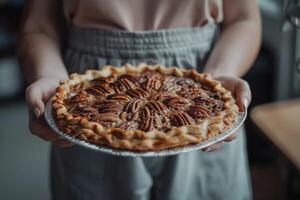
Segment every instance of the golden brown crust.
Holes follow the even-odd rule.
[[[117,148],[142,151],[166,149],[191,144],[199,143],[219,134],[220,134],[230,127],[236,119],[238,114],[238,108],[233,97],[229,91],[222,87],[221,83],[215,80],[208,74],[204,74],[198,73],[194,70],[181,69],[174,67],[165,67],[161,65],[151,65],[141,64],[137,66],[127,64],[121,67],[106,66],[101,70],[88,70],[84,75],[74,74],[70,75],[70,79],[60,83],[53,98],[53,102],[54,116],[59,127],[62,131],[88,141],[95,144],[102,144]],[[102,77],[108,77],[114,75],[120,75],[130,73],[141,73],[145,71],[152,71],[167,75],[172,75],[178,77],[189,77],[193,79],[197,82],[203,83],[219,94],[221,99],[224,103],[223,110],[203,120],[196,120],[196,123],[172,128],[166,131],[151,129],[150,131],[134,130],[128,130],[113,127],[109,128],[105,127],[99,123],[90,121],[86,118],[70,112],[65,105],[65,101],[71,91],[71,87],[79,84],[84,81],[90,81]],[[204,112],[201,108],[195,107],[190,115],[196,115]],[[175,113],[176,120],[181,117],[188,122],[189,119],[180,113]],[[120,96],[110,97],[120,100],[128,97]],[[156,83],[151,83],[152,87],[157,87]]]

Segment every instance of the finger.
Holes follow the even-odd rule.
[[[74,145],[74,144],[66,140],[62,139],[61,139],[59,140],[58,140],[52,143],[54,144],[54,145],[61,148],[70,147]]]
[[[251,95],[250,88],[247,82],[242,80],[236,86],[235,90],[235,94],[237,103],[238,106],[240,111],[243,112],[246,110],[251,100]]]
[[[215,144],[209,146],[203,149],[202,150],[206,152],[209,152],[214,151],[220,148],[222,147],[220,146],[222,146],[224,142],[222,141],[220,142],[219,142]]]
[[[48,125],[42,120],[40,119],[41,120],[32,119],[29,124],[29,128],[32,134],[33,134],[47,141],[55,141],[59,139],[60,139],[58,135],[52,131]]]
[[[239,131],[240,133],[241,128],[238,128],[235,132],[223,140],[226,142],[230,142],[235,139],[237,138]]]
[[[230,142],[236,139],[237,137],[237,133],[234,133],[232,134],[223,140],[226,142]]]
[[[43,91],[39,87],[33,84],[34,85],[30,85],[26,90],[26,99],[28,106],[29,113],[36,118],[39,118],[44,112]]]

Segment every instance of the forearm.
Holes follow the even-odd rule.
[[[59,80],[67,78],[67,73],[62,60],[60,42],[61,44],[61,37],[64,24],[63,23],[62,6],[60,0],[32,0],[30,1],[25,1],[24,11],[22,18],[22,25],[19,32],[18,38],[17,53],[19,62],[24,75],[27,81],[31,83],[40,78],[45,77]]]
[[[18,47],[18,57],[20,65],[26,80],[30,83],[42,77],[46,77],[53,78],[61,80],[67,78],[67,72],[64,66],[61,55],[61,51],[58,42],[52,38],[43,33],[35,32],[27,33],[20,36]]]
[[[260,23],[261,22],[257,21],[246,20],[244,21],[237,22],[225,28],[224,28],[218,41],[217,41],[213,50],[207,61],[204,71],[213,74],[214,76],[225,75],[241,76],[245,74],[249,69],[253,63],[256,57],[260,47],[261,37],[261,32]]]

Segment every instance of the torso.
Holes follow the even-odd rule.
[[[63,0],[65,17],[69,23],[77,27],[92,28],[98,28],[124,30],[132,31],[151,30],[174,28],[193,27],[199,27],[209,22],[215,22],[220,23],[223,19],[222,0],[150,0],[90,0],[88,2],[81,0]]]

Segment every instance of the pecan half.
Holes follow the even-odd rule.
[[[169,91],[175,92],[179,91],[181,88],[181,86],[176,84],[176,78],[174,77],[166,77],[165,80],[164,80],[162,85],[159,89],[160,91],[165,92],[171,92]]]
[[[115,82],[111,84],[111,86],[117,94],[118,93],[124,93],[128,90],[130,89],[134,89],[138,84],[137,80],[135,80],[135,78],[129,75],[123,75],[119,77]]]
[[[144,131],[151,131],[155,129],[155,121],[154,117],[150,117],[145,119],[141,122],[140,127],[140,129]]]
[[[161,79],[157,76],[151,76],[153,77],[148,78],[144,84],[143,83],[143,88],[145,88],[147,90],[153,90],[151,89],[157,90],[161,87],[162,83],[161,84]]]
[[[67,104],[71,104],[76,103],[85,102],[89,101],[89,95],[84,91],[80,91],[80,92],[69,98],[65,100],[66,105]]]
[[[193,99],[193,100],[197,106],[198,105],[199,105],[206,108],[207,109],[208,109],[214,113],[219,112],[222,110],[223,110],[224,104],[224,102],[220,100],[210,98],[210,97],[203,96],[199,96]]]
[[[135,88],[137,89],[132,89],[127,91],[127,94],[133,98],[145,98],[149,96],[149,94],[147,92],[140,88]]]
[[[170,120],[172,125],[177,127],[186,125],[190,125],[193,124],[193,120],[187,113],[179,111],[174,112],[170,117]]]
[[[174,96],[176,97],[173,97],[166,99],[163,101],[166,106],[169,107],[179,110],[183,110],[187,107],[188,107],[190,103],[188,99],[178,96]]]
[[[121,94],[121,93],[119,94],[112,94],[107,96],[106,99],[120,101],[130,101],[132,98],[126,94]]]
[[[121,80],[125,79],[131,81],[129,82],[136,84],[134,85],[139,85],[138,81],[136,76],[134,76],[127,74],[126,74],[119,76],[119,78],[117,79]]]
[[[201,88],[193,87],[184,87],[178,92],[177,93],[177,94],[183,97],[190,99],[194,98],[204,93],[204,92]]]
[[[213,113],[209,110],[203,107],[198,105],[193,105],[195,106],[191,106],[189,110],[189,114],[193,117],[199,119],[205,119],[211,116],[212,114]]]
[[[124,111],[127,112],[131,113],[136,112],[140,109],[143,104],[143,100],[139,99],[135,99],[127,103],[124,107]]]
[[[198,96],[193,99],[193,101],[196,102],[194,103],[198,105],[202,105],[204,106],[212,104],[214,102],[213,99],[210,98],[202,95],[200,96]]]
[[[90,87],[86,89],[86,92],[91,94],[95,96],[104,96],[113,92],[114,91],[110,88],[109,84],[98,84],[100,85],[95,85]]]
[[[100,77],[93,80],[91,80],[91,83],[95,85],[107,84],[111,83],[116,79],[112,76],[108,77]]]
[[[72,112],[73,113],[79,114],[82,115],[90,114],[94,114],[98,113],[98,109],[94,107],[91,105],[83,104],[79,103],[74,109]]]
[[[121,84],[123,84],[124,87],[128,90],[128,89],[132,89],[136,86],[135,83],[128,79],[122,78],[124,79],[121,79],[119,80]]]
[[[117,124],[121,121],[120,120],[117,114],[113,113],[101,113],[103,114],[96,115],[92,120],[101,124],[104,126],[112,126],[113,124]]]
[[[166,114],[168,110],[168,108],[162,103],[158,101],[150,101],[144,106],[147,107],[151,110],[152,110],[157,113],[162,114]]]
[[[107,101],[102,101],[99,106],[98,109],[99,113],[120,113],[122,109],[122,105],[118,102],[113,100],[105,100]]]
[[[161,101],[161,102],[165,100],[166,99],[171,98],[177,96],[177,95],[170,91],[168,92],[158,92],[150,96],[149,99],[152,100]]]
[[[125,130],[137,130],[139,128],[139,124],[138,123],[133,121],[128,121],[130,122],[124,122],[122,123],[117,127]]]
[[[180,90],[181,89],[180,86],[170,83],[162,85],[160,89],[159,90],[164,92],[173,91],[171,92],[176,92]]]
[[[150,117],[153,117],[154,115],[154,111],[150,109],[150,108],[145,106],[141,111],[140,114],[142,120],[146,119]]]
[[[115,92],[116,93],[125,93],[127,89],[125,85],[119,81],[115,81],[117,82],[112,82],[114,83],[110,84],[110,86]]]

